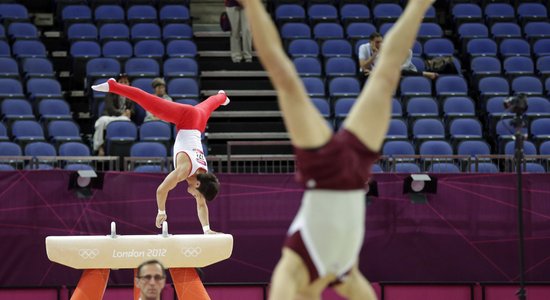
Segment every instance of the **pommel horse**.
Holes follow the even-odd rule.
[[[164,221],[161,235],[134,235],[122,236],[116,234],[116,224],[111,222],[111,235],[101,236],[50,236],[46,238],[46,249],[48,258],[52,261],[76,269],[85,269],[70,300],[98,300],[102,299],[107,285],[110,269],[135,269],[144,261],[155,259],[161,262],[170,272],[178,298],[185,299],[210,300],[203,285],[194,268],[207,266],[229,258],[232,252],[233,244],[233,236],[228,234],[210,234],[172,235],[168,233],[168,225]],[[139,298],[139,289],[134,285],[134,300]]]

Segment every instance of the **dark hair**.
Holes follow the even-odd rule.
[[[383,37],[382,36],[381,34],[377,32],[373,32],[369,37],[369,41],[370,39],[371,41],[379,37]]]
[[[144,262],[137,267],[137,275],[135,276],[139,277],[141,274],[141,270],[144,266],[148,265],[157,264],[161,267],[162,271],[162,275],[165,276],[166,276],[165,268],[162,263],[161,263],[157,260],[149,260]]]
[[[219,182],[217,178],[214,174],[210,173],[199,173],[201,174],[197,174],[197,179],[200,183],[199,187],[197,189],[205,198],[208,202],[214,199],[218,193],[219,187]]]

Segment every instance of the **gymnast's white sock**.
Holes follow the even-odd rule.
[[[228,98],[226,94],[226,99],[224,103],[223,102],[222,106],[225,106],[229,104],[230,102],[229,96]],[[220,90],[219,89],[218,94],[223,94],[221,93],[225,94],[225,91],[224,90]]]
[[[92,89],[96,91],[103,92],[109,92],[109,86],[108,82],[106,82],[96,85],[92,85]],[[108,79],[114,81],[114,79],[112,78]]]

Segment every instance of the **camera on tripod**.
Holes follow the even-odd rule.
[[[521,115],[525,113],[528,107],[527,100],[527,96],[524,94],[518,94],[518,95],[507,97],[504,101],[504,107],[511,112],[512,112],[518,115]]]

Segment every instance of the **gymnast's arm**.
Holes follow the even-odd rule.
[[[209,222],[209,211],[204,196],[201,194],[196,195],[197,213],[200,222],[203,229],[204,234],[211,234],[218,233],[210,229]]]
[[[190,168],[189,163],[184,161],[178,161],[178,165],[175,170],[169,173],[162,183],[161,183],[157,189],[156,196],[158,208],[158,213],[156,219],[156,224],[157,228],[161,228],[163,222],[167,220],[166,207],[166,203],[168,192],[177,186],[178,183],[184,180],[188,177]]]

